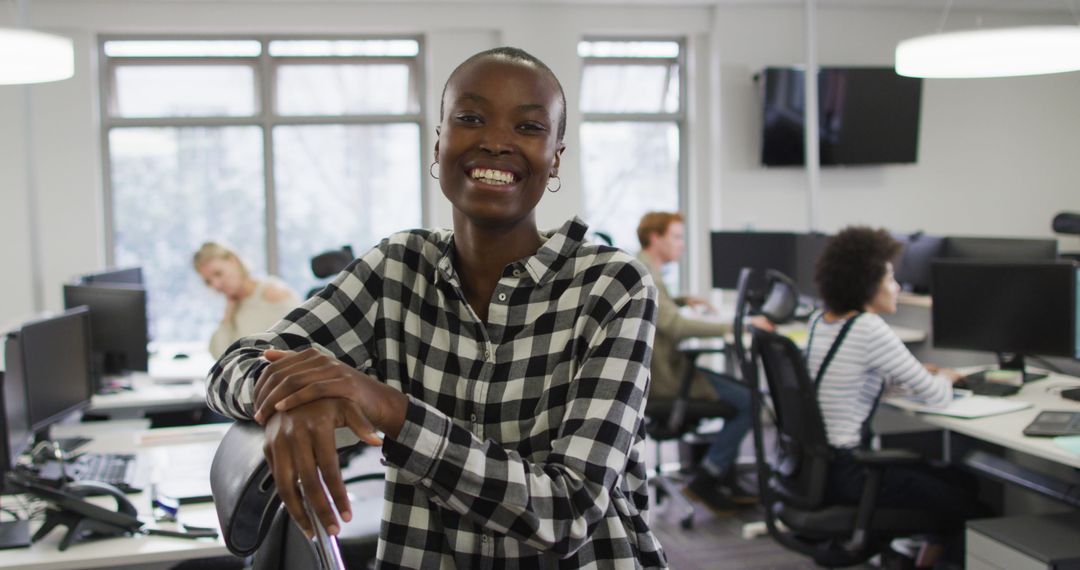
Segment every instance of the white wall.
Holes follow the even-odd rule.
[[[918,164],[849,168],[824,168],[821,177],[821,230],[832,231],[849,223],[867,223],[904,231],[919,229],[935,233],[1049,237],[1052,214],[1065,209],[1080,210],[1080,104],[1080,73],[1003,79],[929,80],[924,81]],[[787,168],[765,169],[758,165],[759,113],[750,76],[764,66],[802,62],[801,17],[796,11],[780,9],[720,10],[715,29],[720,42],[722,142],[723,172],[720,182],[724,204],[718,223],[725,228],[806,229],[808,224],[803,170]],[[934,30],[940,13],[905,10],[822,9],[819,16],[819,60],[822,65],[888,65],[898,40]],[[1050,15],[985,14],[984,26],[1072,22],[1063,14],[1059,20]],[[950,16],[950,26],[971,27],[971,13]],[[1074,240],[1062,244],[1075,250],[1080,243]]]
[[[269,2],[38,0],[30,7],[33,26],[73,36],[79,52],[75,79],[31,87],[45,304],[52,309],[60,305],[60,283],[72,275],[103,267],[106,261],[96,70],[92,56],[97,34],[240,33],[422,33],[427,47],[425,148],[433,147],[439,92],[451,68],[471,53],[499,44],[516,45],[534,53],[550,65],[563,82],[568,98],[567,152],[562,163],[563,191],[545,197],[538,212],[541,225],[549,228],[581,210],[577,93],[580,88],[576,41],[584,35],[686,36],[690,50],[689,208],[695,227],[691,282],[707,287],[708,259],[706,228],[806,229],[805,177],[800,169],[762,169],[757,163],[759,113],[750,76],[763,66],[800,63],[803,46],[801,8],[793,6],[752,7],[742,4],[679,7],[575,6],[559,4],[326,2],[281,0]],[[1032,78],[925,82],[919,161],[916,165],[825,170],[822,174],[822,229],[828,231],[855,222],[957,234],[1048,236],[1052,213],[1065,209],[1080,210],[1080,143],[1080,73]],[[19,88],[0,87],[0,265],[6,274],[0,293],[0,323],[33,311],[26,180],[28,174],[22,122],[26,111]],[[933,30],[940,15],[936,10],[845,8],[822,8],[819,13],[820,64],[890,65],[896,40]],[[450,225],[450,212],[436,185],[425,174],[427,219],[432,226]],[[992,13],[984,17],[985,25],[1070,22],[1067,13],[1043,15]],[[949,25],[967,25],[964,13],[955,11]],[[2,23],[14,10],[0,10]],[[1064,245],[1080,250],[1080,239]]]

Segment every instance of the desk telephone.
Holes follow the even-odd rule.
[[[76,481],[57,489],[25,475],[9,474],[7,479],[15,489],[37,497],[49,503],[45,521],[31,539],[34,543],[59,526],[64,526],[68,529],[59,546],[59,550],[63,551],[76,542],[94,538],[114,536],[127,536],[138,533],[191,539],[202,538],[217,538],[219,534],[216,529],[186,528],[186,532],[147,527],[137,516],[137,509],[123,492],[113,485],[96,481]],[[86,497],[98,495],[110,496],[116,502],[113,510],[87,501]]]
[[[81,481],[72,483],[60,488],[53,488],[28,477],[9,475],[9,481],[18,489],[46,501],[49,505],[46,511],[45,522],[31,538],[35,543],[58,526],[64,526],[68,529],[59,546],[59,551],[64,551],[73,543],[93,537],[130,535],[141,530],[143,524],[137,517],[137,510],[127,497],[117,488],[109,484],[93,481]],[[91,495],[105,495],[115,499],[115,509],[110,509],[88,502],[85,498]]]

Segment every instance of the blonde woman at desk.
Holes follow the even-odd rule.
[[[807,369],[818,390],[817,396],[829,443],[837,454],[830,467],[825,499],[831,503],[858,504],[865,478],[863,468],[855,463],[852,451],[870,444],[870,422],[883,394],[906,395],[930,405],[944,404],[952,399],[952,382],[960,377],[954,371],[921,364],[879,315],[895,313],[900,286],[894,278],[891,260],[898,256],[901,247],[886,230],[849,226],[832,238],[817,262],[815,278],[826,309],[812,316],[807,347]],[[935,512],[957,532],[950,542],[950,554],[962,555],[962,549],[957,552],[965,520],[989,514],[989,510],[977,500],[975,479],[953,470],[912,467],[897,467],[886,470],[876,504],[883,507],[906,507]]]
[[[301,302],[300,297],[282,281],[274,277],[255,279],[250,273],[245,264],[235,251],[217,242],[205,242],[193,256],[193,266],[208,286],[226,297],[225,312],[219,325],[212,335],[209,347],[211,355],[218,359],[232,343],[247,335],[267,330]]]

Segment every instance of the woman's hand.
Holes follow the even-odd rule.
[[[706,313],[713,314],[717,312],[714,306],[706,299],[699,297],[689,295],[684,298],[686,305],[692,308],[700,310]]]
[[[319,472],[343,522],[351,521],[351,508],[341,474],[334,434],[335,428],[345,426],[358,433],[369,429],[370,424],[354,403],[339,399],[321,399],[272,416],[266,423],[264,453],[271,470],[280,497],[295,522],[310,539],[313,534],[312,524],[303,505],[303,496],[307,498],[313,512],[330,534],[336,535],[340,528],[333,509],[320,482]]]
[[[302,352],[266,350],[262,356],[272,363],[264,369],[256,382],[254,402],[255,413],[254,419],[264,426],[276,413],[289,410],[321,399],[343,398],[357,405],[358,420],[357,428],[353,430],[359,438],[372,445],[381,445],[381,440],[375,432],[379,430],[395,438],[403,425],[408,399],[404,394],[341,361],[310,347]]]
[[[758,315],[749,319],[749,323],[755,328],[771,332],[775,332],[775,326],[773,322],[764,316]]]
[[[953,369],[947,368],[943,368],[931,363],[924,363],[924,367],[930,374],[945,377],[954,383],[962,379],[964,375]]]
[[[231,297],[227,297],[226,301],[225,311],[221,321],[231,326],[235,324],[235,318],[238,307],[238,301]]]

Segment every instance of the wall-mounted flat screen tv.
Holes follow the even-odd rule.
[[[820,164],[825,165],[862,165],[917,162],[922,79],[898,76],[892,68],[852,67],[823,67],[819,69],[818,87]],[[802,69],[769,67],[757,76],[759,90],[763,98],[763,128],[761,162],[767,166],[804,165],[804,73]]]

